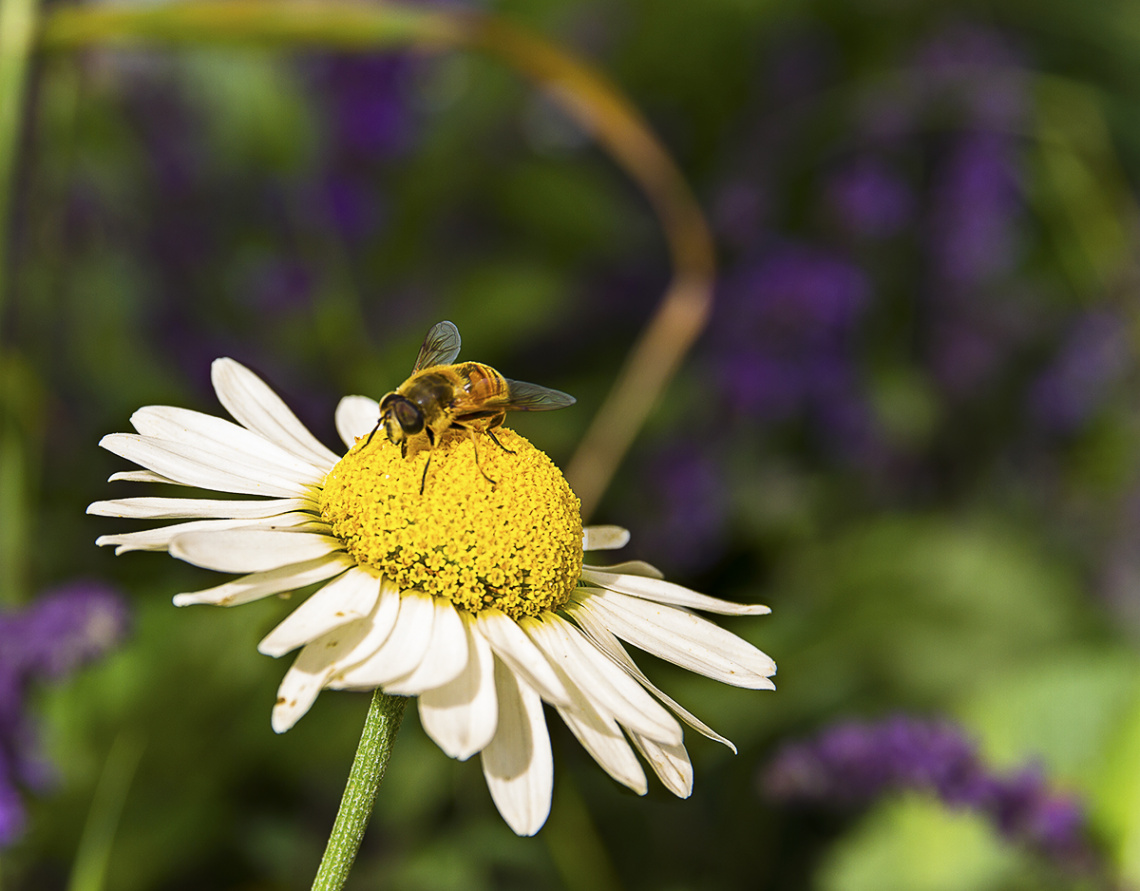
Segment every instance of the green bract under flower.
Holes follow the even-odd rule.
[[[356,446],[328,473],[320,499],[321,515],[356,561],[379,570],[402,590],[415,589],[450,600],[458,607],[474,612],[493,606],[518,619],[564,606],[579,578],[582,566],[580,503],[553,462],[518,433],[503,428],[496,433],[504,448],[481,435],[477,462],[472,439],[460,431],[446,434],[433,452],[426,450],[404,459],[399,448],[380,436]],[[432,460],[425,479],[423,471],[430,454]]]

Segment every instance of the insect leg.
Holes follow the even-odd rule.
[[[433,455],[436,441],[434,432],[429,426],[425,430],[430,446],[429,456],[426,462],[421,481],[421,489],[420,494],[423,495],[426,484],[426,479]],[[406,441],[402,444],[406,446]]]
[[[486,472],[482,469],[479,457],[475,431],[471,428],[465,425],[459,425],[453,424],[452,427],[459,426],[466,431],[472,444],[477,467],[486,480],[494,486],[498,483],[486,474]]]
[[[491,419],[491,423],[487,425],[487,432],[492,440],[495,440],[495,444],[509,455],[514,455],[514,449],[508,449],[503,443],[498,441],[498,436],[495,435],[495,427],[501,426],[506,418],[505,412],[500,411],[498,415]]]
[[[488,429],[486,432],[495,443],[497,445],[506,452],[510,454],[516,454],[515,451],[507,448],[501,443],[495,435],[492,429]]]
[[[375,434],[379,429],[382,423],[382,418],[378,419],[377,423],[369,434],[364,444],[364,447],[367,447],[370,442]]]

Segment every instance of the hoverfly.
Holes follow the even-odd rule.
[[[497,446],[510,453],[494,434],[494,429],[502,424],[507,411],[538,411],[558,409],[574,404],[577,400],[568,394],[534,384],[507,379],[491,366],[476,362],[454,363],[460,351],[461,339],[457,328],[451,321],[442,321],[431,328],[420,350],[411,376],[395,390],[385,395],[379,403],[380,416],[365,445],[382,426],[390,442],[400,445],[402,453],[406,458],[409,443],[424,443],[432,450],[447,429],[465,430],[472,441],[478,466],[476,432],[486,432]],[[431,458],[429,454],[421,484],[422,495]],[[495,483],[480,469],[489,482]]]

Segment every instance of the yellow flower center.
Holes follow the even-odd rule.
[[[582,561],[582,530],[579,501],[552,460],[516,432],[500,428],[495,433],[505,449],[495,444],[489,436],[477,432],[478,464],[470,436],[460,431],[447,431],[433,451],[425,448],[407,458],[379,432],[366,447],[362,440],[327,474],[320,500],[322,516],[358,563],[370,565],[392,579],[402,590],[416,589],[449,599],[458,607],[473,611],[495,606],[516,619],[563,606],[579,579]]]

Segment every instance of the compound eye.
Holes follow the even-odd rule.
[[[396,403],[393,408],[397,421],[406,434],[415,434],[421,432],[424,426],[424,420],[422,412],[413,404],[405,400]]]

